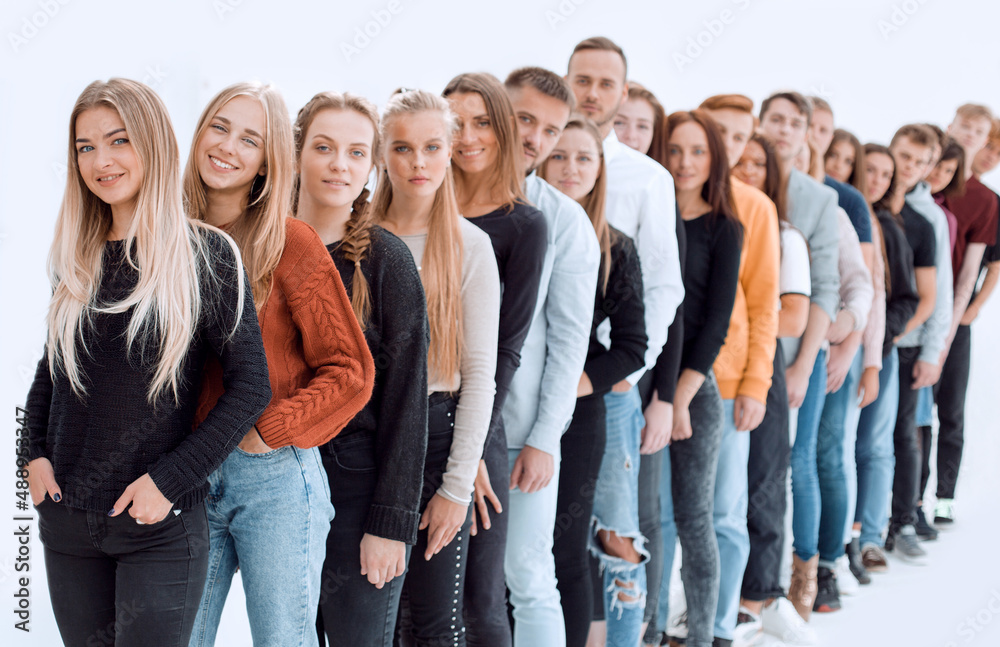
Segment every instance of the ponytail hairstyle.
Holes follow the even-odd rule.
[[[137,342],[142,352],[152,348],[158,357],[146,398],[151,405],[169,393],[178,405],[181,373],[201,312],[200,278],[217,279],[213,268],[220,260],[212,257],[205,235],[209,229],[221,235],[230,247],[238,281],[238,300],[232,335],[243,310],[243,274],[239,250],[231,238],[207,224],[191,222],[185,216],[181,190],[179,150],[167,109],[158,95],[144,83],[115,77],[106,82],[96,81],[87,86],[75,102],[70,118],[66,186],[48,259],[48,272],[53,291],[47,316],[47,358],[53,379],[59,370],[66,375],[76,396],[83,397],[87,391],[78,363],[78,352],[88,353],[85,331],[93,325],[93,315],[132,312],[126,336],[129,353]],[[124,239],[126,262],[138,273],[138,282],[130,294],[114,304],[97,303],[105,244],[112,225],[111,208],[88,189],[77,166],[76,125],[80,114],[101,106],[117,111],[144,173],[137,198],[135,213]]]
[[[454,94],[473,93],[480,95],[485,105],[490,122],[490,126],[497,140],[498,154],[490,182],[495,198],[509,210],[519,201],[523,203],[526,199],[523,193],[524,171],[524,160],[514,111],[508,95],[502,83],[493,75],[486,73],[466,73],[455,77],[448,84],[442,94],[445,99]],[[458,178],[462,178],[462,169],[455,166],[454,171]]]
[[[459,370],[462,351],[462,308],[461,281],[463,266],[463,250],[459,211],[455,191],[454,177],[449,167],[432,203],[426,245],[420,272],[426,296],[430,335],[428,362],[431,381],[442,380],[450,381]],[[445,99],[427,91],[400,89],[390,98],[383,112],[380,136],[380,154],[378,158],[382,167],[370,208],[377,223],[384,217],[393,200],[393,189],[384,163],[389,129],[396,120],[420,113],[434,113],[440,116],[450,146],[456,126],[454,117]]]
[[[701,127],[705,133],[711,159],[709,175],[701,190],[701,197],[710,205],[709,224],[714,225],[722,220],[739,226],[732,194],[729,166],[724,142],[714,121],[705,110],[698,109],[691,111],[680,111],[672,113],[667,119],[665,134],[665,139],[668,143],[675,129],[684,124],[693,122]]]
[[[354,200],[350,217],[345,228],[345,233],[339,245],[346,258],[355,265],[351,288],[351,298],[352,308],[361,328],[365,330],[371,311],[371,299],[369,285],[361,269],[361,263],[367,255],[371,244],[370,234],[374,219],[368,200],[370,193],[366,186]],[[379,118],[375,105],[365,98],[348,93],[322,92],[315,95],[299,112],[293,128],[296,164],[300,161],[308,130],[317,115],[324,110],[354,111],[370,120],[375,131],[371,149],[374,160],[380,145]],[[292,213],[297,213],[301,177],[296,172],[292,195]]]
[[[581,204],[589,217],[599,242],[602,260],[601,293],[605,294],[612,262],[611,248],[616,239],[616,234],[611,228],[606,218],[606,203],[607,181],[606,166],[603,149],[603,139],[597,126],[592,120],[581,114],[572,114],[563,132],[575,128],[583,131],[593,137],[600,160],[598,173],[593,189],[582,199]],[[548,159],[538,169],[538,176],[546,179]]]
[[[195,159],[198,142],[210,125],[212,119],[223,106],[238,95],[256,98],[264,109],[266,124],[264,144],[266,174],[255,178],[247,198],[245,212],[226,229],[242,250],[244,263],[249,276],[258,314],[270,295],[274,271],[280,260],[285,244],[285,218],[291,214],[291,198],[294,170],[294,149],[289,114],[283,99],[275,86],[256,83],[237,83],[222,90],[207,105],[198,122],[184,175],[184,195],[189,218],[205,221],[207,206],[207,192]]]

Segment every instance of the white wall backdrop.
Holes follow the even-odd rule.
[[[488,3],[447,0],[363,0],[327,2],[244,0],[181,0],[155,3],[124,0],[4,0],[0,9],[0,330],[0,411],[7,417],[0,487],[0,527],[14,529],[14,411],[23,402],[42,347],[48,293],[45,261],[65,180],[68,116],[77,94],[93,79],[123,76],[144,80],[166,100],[185,157],[196,118],[208,98],[228,83],[250,79],[275,82],[282,90],[293,114],[315,92],[328,89],[357,91],[381,104],[398,85],[439,91],[455,73],[487,70],[502,78],[515,67],[534,63],[562,73],[574,43],[600,33],[621,43],[629,59],[629,77],[650,87],[669,110],[691,108],[713,93],[742,92],[759,101],[773,90],[791,88],[825,97],[834,106],[837,125],[851,129],[864,141],[887,141],[896,127],[908,121],[932,121],[946,126],[958,104],[975,100],[1000,110],[999,6],[992,2],[964,0],[699,0],[694,2],[609,0],[516,0]],[[0,634],[25,645],[59,644],[43,581],[42,554],[34,521],[31,563],[32,634],[15,631],[10,610],[16,585],[16,538],[5,529],[0,540]],[[991,362],[1000,361],[1000,351],[991,346]],[[1000,177],[986,180],[1000,187]]]

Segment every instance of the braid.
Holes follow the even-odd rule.
[[[368,202],[369,190],[365,188],[354,202],[350,219],[345,227],[345,234],[340,245],[346,258],[354,264],[354,272],[351,289],[351,302],[356,318],[364,331],[371,309],[371,303],[369,287],[366,279],[361,269],[361,262],[367,255],[371,242],[370,232],[372,224],[371,213]]]

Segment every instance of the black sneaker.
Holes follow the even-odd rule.
[[[918,538],[927,541],[932,541],[938,539],[938,530],[928,522],[921,506],[918,506],[916,511],[917,521],[915,525],[915,531]]]
[[[833,570],[825,567],[819,567],[817,573],[818,592],[814,602],[813,611],[821,613],[833,612],[841,609],[841,605],[838,587],[837,588],[836,576]]]
[[[867,570],[864,565],[859,542],[859,538],[855,537],[845,547],[845,553],[848,557],[849,561],[849,567],[851,572],[861,585],[865,585],[870,584],[871,578]]]
[[[910,563],[917,565],[922,565],[926,556],[926,552],[920,545],[913,525],[907,525],[900,528],[898,532],[890,535],[893,540],[893,547],[890,549],[888,538],[886,545],[888,550],[890,550],[898,557]]]
[[[712,644],[712,647],[732,647],[733,641],[729,639],[719,638],[721,637],[715,637]]]

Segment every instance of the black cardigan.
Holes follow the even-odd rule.
[[[425,298],[420,277],[408,248],[399,238],[378,226],[370,228],[370,248],[359,266],[368,284],[371,310],[363,333],[377,368],[372,398],[338,436],[320,448],[326,464],[332,457],[340,443],[361,433],[373,437],[378,476],[364,531],[383,538],[415,544],[420,517],[419,507],[424,478],[424,461],[427,443],[427,360],[429,332]],[[347,260],[338,242],[327,246],[341,277],[348,295],[352,295],[355,265]]]
[[[64,371],[58,369],[53,381],[46,356],[39,363],[27,399],[30,459],[48,457],[63,495],[61,505],[107,513],[129,484],[148,472],[159,491],[179,510],[191,509],[202,503],[208,492],[207,478],[231,452],[264,411],[271,397],[267,363],[249,281],[242,267],[237,268],[229,245],[217,233],[207,232],[208,257],[219,280],[200,277],[201,312],[180,373],[178,405],[171,396],[161,396],[153,405],[146,400],[160,348],[153,340],[144,349],[140,339],[129,351],[125,336],[133,311],[92,314],[93,325],[83,327],[87,353],[78,341],[78,363],[88,394],[77,397]],[[124,241],[106,242],[102,258],[102,278],[95,302],[106,305],[124,299],[136,286],[140,273],[126,262]],[[202,423],[192,430],[205,362],[210,353],[217,356],[222,367],[225,392]],[[244,305],[240,322],[231,338],[237,300],[237,271],[244,274]]]
[[[888,211],[879,210],[877,216],[882,230],[889,273],[887,284],[885,337],[882,351],[883,357],[887,357],[893,348],[893,339],[903,332],[907,323],[915,314],[919,299],[915,286],[915,274],[913,252],[901,225]]]

